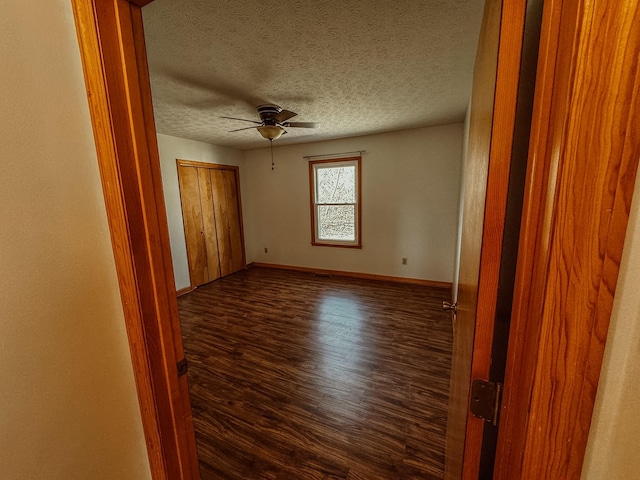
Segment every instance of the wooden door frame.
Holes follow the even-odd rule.
[[[640,52],[640,7],[637,0],[620,0],[612,6],[610,2],[593,2],[585,0],[546,0],[544,7],[529,154],[503,400],[494,478],[501,480],[551,478],[580,479],[611,313],[640,154],[638,126],[640,78],[638,59]]]
[[[126,0],[71,0],[81,54],[103,191],[139,403],[151,474],[154,480],[199,479],[198,463],[186,375],[178,377],[177,362],[183,358],[180,328],[156,135],[152,106],[142,22],[141,6],[149,2],[130,2]]]
[[[585,47],[578,43],[601,27],[579,22],[585,2],[546,0],[532,131],[532,142],[521,242],[502,421],[496,461],[496,478],[537,478],[545,438],[562,438],[562,442],[554,443],[553,472],[567,471],[575,476],[582,465],[627,220],[637,165],[637,137],[618,152],[619,156],[601,160],[614,172],[620,173],[613,195],[601,181],[595,194],[610,194],[611,217],[605,232],[589,222],[579,234],[602,234],[605,251],[598,266],[601,283],[586,285],[582,293],[588,295],[604,284],[606,288],[593,305],[598,312],[586,334],[565,318],[560,326],[584,338],[584,348],[570,359],[561,358],[555,363],[544,361],[545,355],[557,353],[558,346],[544,335],[562,319],[541,315],[548,296],[555,241],[562,229],[556,200],[576,185],[571,183],[572,163],[558,161],[557,153],[571,124],[563,115],[577,114],[562,95],[585,92],[572,87],[583,79],[584,70],[563,71],[562,64]],[[71,0],[75,16],[106,206],[148,453],[153,479],[199,479],[192,422],[187,396],[179,396],[186,386],[186,377],[177,378],[175,363],[181,352],[179,323],[146,60],[140,8],[152,0]],[[547,401],[554,392],[545,380],[561,372],[568,376],[570,390],[584,393],[565,400],[577,412],[576,423],[557,422],[565,405]],[[637,97],[626,113],[629,121],[636,112]],[[574,360],[579,366],[579,375],[571,376]],[[552,420],[539,426],[536,418]],[[611,117],[606,117],[608,127],[613,128]],[[635,80],[627,73],[627,84]],[[620,0],[630,5],[637,0]],[[599,162],[588,166],[597,170]]]

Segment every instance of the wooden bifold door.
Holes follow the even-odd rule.
[[[177,165],[191,287],[195,287],[243,269],[245,265],[244,247],[239,186],[239,167],[181,160],[177,160]]]

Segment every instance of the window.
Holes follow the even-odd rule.
[[[361,248],[360,225],[361,208],[360,195],[360,157],[353,158],[311,161],[309,163],[311,203],[312,245]]]

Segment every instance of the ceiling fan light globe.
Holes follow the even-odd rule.
[[[256,127],[259,132],[265,139],[272,140],[278,139],[284,132],[284,128],[277,125],[264,125]]]

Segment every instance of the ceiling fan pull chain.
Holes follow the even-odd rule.
[[[274,165],[273,148],[273,139],[269,139],[270,143],[271,155],[271,161],[272,159],[271,165],[271,169],[274,170]]]

